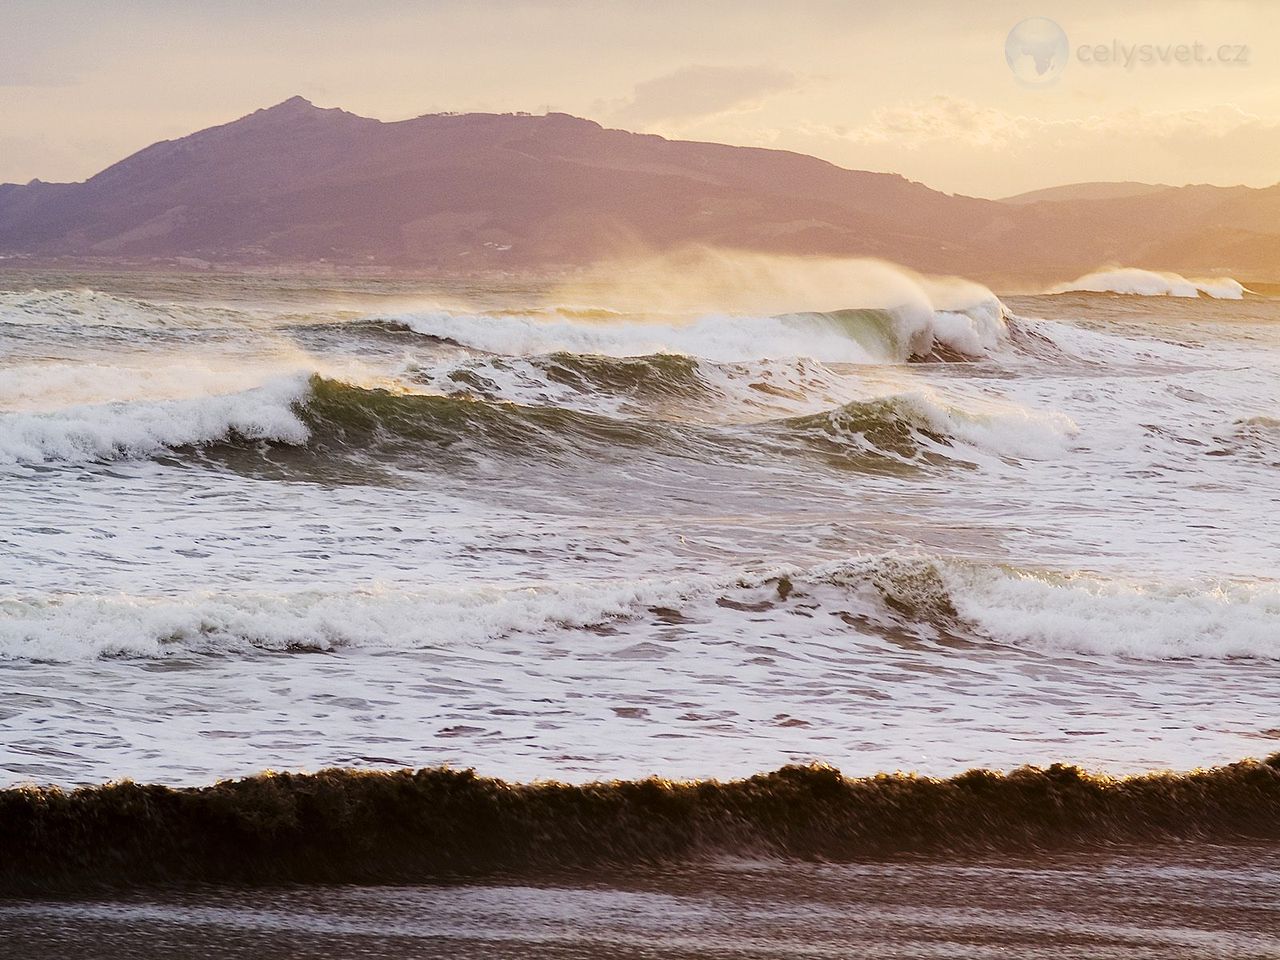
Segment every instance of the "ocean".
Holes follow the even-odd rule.
[[[973,284],[939,285],[901,274],[908,297],[827,303],[807,289],[791,310],[774,297],[687,309],[504,282],[9,272],[0,277],[0,787],[73,788],[121,779],[179,788],[271,772],[449,767],[513,783],[750,778],[789,765],[827,764],[852,779],[900,771],[928,779],[1063,763],[1112,777],[1219,766],[1280,751],[1280,408],[1280,303],[1229,284],[1190,290],[1125,286],[999,297]],[[443,917],[473,917],[496,897],[506,912],[485,922],[515,934],[512,906],[589,926],[624,955],[644,955],[656,925],[675,914],[685,933],[667,955],[848,955],[785,929],[761,948],[749,898],[781,884],[796,924],[838,925],[851,912],[869,923],[866,955],[996,955],[999,943],[1049,950],[1026,931],[1090,929],[1061,947],[1136,957],[1134,918],[1104,886],[1137,870],[1152,902],[1230,881],[1248,889],[1201,931],[1191,913],[1169,914],[1165,955],[1275,956],[1275,914],[1258,891],[1278,880],[1274,844],[1237,855],[1199,847],[1162,872],[1125,847],[1102,875],[1082,876],[1078,860],[908,866],[829,865],[743,861],[703,874],[554,887],[384,888],[385,922],[366,918],[368,950],[441,942]],[[331,917],[339,900],[372,896],[344,886],[331,900],[296,891],[201,900],[214,926],[259,931],[247,956],[305,922],[317,939],[364,936]],[[39,929],[78,909],[127,931],[185,910],[169,900],[90,907],[19,905],[0,910],[0,928]],[[1018,918],[978,918],[991,953],[956,951],[955,877],[1020,904]],[[919,885],[915,933],[947,932],[912,954],[895,930],[911,910],[903,885]],[[515,939],[511,955],[574,955],[567,939]],[[1053,884],[1111,914],[1054,915]],[[503,955],[495,932],[454,955]],[[739,933],[721,943],[716,916]],[[866,885],[889,891],[868,907]]]

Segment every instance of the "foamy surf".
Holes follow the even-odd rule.
[[[489,645],[516,636],[535,637],[553,631],[585,631],[576,644],[585,654],[593,644],[590,632],[602,627],[643,635],[656,616],[674,618],[672,622],[705,623],[729,636],[742,630],[745,614],[790,636],[797,650],[843,632],[863,643],[886,627],[906,628],[924,640],[954,639],[1035,649],[1051,655],[1084,655],[1152,660],[1250,658],[1280,661],[1280,584],[1206,579],[1172,583],[1074,572],[1023,569],[932,557],[882,554],[801,567],[665,579],[527,584],[465,583],[427,587],[390,586],[359,591],[196,593],[181,597],[82,596],[0,598],[0,658],[63,662],[104,657],[242,656],[256,651],[411,650],[488,650],[488,656],[510,656],[516,651]]]
[[[634,617],[655,605],[678,605],[684,597],[709,589],[704,581],[651,581],[513,585],[476,583],[402,589],[370,589],[346,592],[301,590],[281,595],[247,590],[227,595],[196,593],[181,597],[118,596],[0,597],[0,658],[48,661],[66,661],[107,657],[149,658],[202,655],[237,656],[256,651],[320,651],[356,648],[397,649],[465,648],[518,634],[533,636],[553,629],[580,629]]]
[[[1015,315],[981,289],[884,273],[853,273],[767,265],[761,290],[749,266],[713,288],[615,302],[608,287],[466,298],[371,281],[347,299],[327,281],[215,286],[235,302],[210,304],[206,282],[163,286],[191,317],[146,293],[85,306],[87,321],[49,302],[46,322],[12,323],[0,367],[0,448],[6,452],[0,622],[11,685],[0,689],[0,709],[21,748],[0,761],[6,781],[81,782],[129,775],[196,784],[279,764],[283,742],[293,769],[383,762],[474,764],[508,777],[738,776],[820,756],[861,775],[905,765],[945,776],[969,766],[1074,760],[1116,773],[1237,758],[1266,745],[1275,629],[1274,563],[1265,546],[1280,539],[1269,478],[1277,353],[1272,303],[1129,297],[1018,298]]]
[[[800,574],[801,581],[836,584],[883,604],[882,615],[914,624],[926,624],[1001,643],[1029,646],[1051,653],[1074,653],[1156,660],[1190,658],[1237,658],[1280,659],[1280,583],[1269,581],[1241,582],[1208,578],[1179,581],[1102,576],[1085,572],[1033,570],[933,558],[886,557],[831,564]]]

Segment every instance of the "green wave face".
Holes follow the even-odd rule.
[[[300,406],[300,414],[313,432],[312,447],[327,453],[375,452],[382,455],[442,454],[466,459],[494,455],[530,456],[544,462],[567,464],[643,450],[678,457],[715,457],[732,463],[752,450],[771,452],[781,445],[847,467],[883,467],[889,462],[939,465],[950,460],[935,448],[951,446],[951,439],[936,429],[909,396],[851,403],[827,412],[736,427],[719,427],[615,417],[551,406],[531,406],[463,396],[404,394],[315,377],[309,398]],[[656,376],[696,389],[696,375],[682,358],[663,358],[662,364],[624,362],[619,370],[613,361],[596,358],[584,368],[597,376],[603,369],[611,380],[660,390]],[[564,368],[582,376],[582,369],[576,365]]]
[[[887,359],[903,361],[915,353],[918,346],[904,329],[901,319],[895,312],[888,310],[863,308],[842,310],[808,315],[814,319],[831,325],[856,342],[870,355]]]
[[[642,457],[715,464],[722,469],[762,458],[791,470],[824,467],[842,472],[897,473],[923,468],[970,467],[960,454],[947,454],[954,441],[931,424],[909,396],[850,403],[821,413],[740,425],[721,425],[665,420],[658,417],[613,416],[548,405],[528,405],[494,400],[471,394],[439,395],[404,393],[312,376],[307,395],[294,409],[310,434],[305,444],[291,444],[244,439],[234,435],[167,455],[178,461],[188,457],[219,461],[239,471],[281,479],[386,483],[393,473],[454,470],[518,458],[537,470],[581,470],[593,464],[626,464]],[[663,358],[662,364],[624,363],[621,372],[601,358],[585,366],[588,371],[613,379],[639,374],[623,382],[660,390],[659,375],[691,389],[699,389],[683,358]],[[563,368],[583,375],[577,365]]]
[[[864,401],[854,401],[833,410],[791,418],[780,422],[778,426],[816,448],[831,453],[877,453],[907,462],[941,463],[949,459],[930,445],[946,447],[951,445],[951,439],[935,427],[911,398],[897,396]]]
[[[709,387],[699,374],[699,362],[694,358],[673,354],[660,354],[636,358],[613,358],[565,353],[556,353],[545,359],[542,365],[549,380],[580,390],[589,390],[652,399],[672,396],[690,397],[708,394]]]

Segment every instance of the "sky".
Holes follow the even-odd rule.
[[[440,111],[563,111],[617,127],[672,137],[787,149],[815,155],[846,167],[899,173],[947,192],[996,198],[1063,183],[1097,180],[1264,185],[1280,182],[1280,4],[1277,0],[1042,2],[754,2],[580,2],[576,0],[453,2],[177,0],[5,0],[0,5],[0,182],[80,180],[156,140],[174,138],[300,94],[316,103],[390,121]],[[1028,17],[1051,18],[1068,38],[1060,73],[1049,83],[1030,83],[1009,67],[1004,51],[1009,30]],[[1186,46],[1191,62],[1178,62],[1178,45]]]

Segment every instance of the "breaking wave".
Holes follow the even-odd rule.
[[[890,557],[839,563],[811,570],[803,580],[862,590],[871,587],[895,617],[913,624],[932,624],[977,638],[1057,652],[1129,657],[1154,660],[1184,658],[1236,658],[1280,659],[1280,584],[1268,581],[1246,582],[1213,579],[1147,582],[1082,573],[1060,573],[935,559]]]
[[[793,766],[735,781],[615,781],[576,785],[551,782],[516,784],[448,768],[365,773],[334,769],[312,774],[271,773],[199,788],[172,788],[123,782],[65,792],[54,787],[0,790],[0,891],[22,894],[150,884],[237,883],[417,883],[498,874],[544,878],[556,870],[626,868],[736,855],[852,862],[871,858],[1009,853],[1131,844],[1280,843],[1280,755],[1206,770],[1109,778],[1062,765],[1000,773],[977,769],[946,780],[899,774],[850,779],[828,766]]]
[[[354,384],[317,375],[296,374],[242,392],[185,399],[133,401],[71,407],[54,412],[15,412],[0,414],[0,464],[74,463],[152,458],[191,448],[276,444],[306,448],[321,457],[408,453],[415,464],[428,448],[447,461],[507,453],[528,453],[543,462],[576,461],[589,452],[610,456],[637,448],[660,449],[677,456],[726,456],[758,442],[795,442],[828,454],[835,445],[847,452],[910,460],[927,445],[936,453],[967,457],[972,454],[1038,458],[1061,453],[1074,425],[1064,417],[1035,414],[1017,407],[998,406],[967,412],[918,393],[849,403],[827,413],[723,427],[615,416],[552,405],[526,405],[461,394],[439,395]],[[667,384],[698,390],[697,371],[678,359],[649,359],[623,362],[598,360],[564,365],[560,370],[623,390],[659,390]]]
[[[995,298],[964,310],[938,311],[923,307],[892,309],[858,309],[765,316],[710,315],[687,321],[610,319],[606,322],[576,315],[469,315],[435,311],[370,318],[370,323],[399,325],[413,332],[490,353],[517,356],[565,353],[619,357],[676,354],[719,362],[805,358],[829,362],[867,363],[899,363],[914,359],[971,359],[985,357],[1003,342],[1005,331],[1003,308]]]
[[[52,462],[83,462],[151,458],[176,448],[232,439],[300,444],[306,442],[309,433],[294,407],[309,391],[307,375],[297,375],[241,392],[183,399],[131,401],[74,406],[54,412],[0,412],[0,463],[37,464]]]
[[[1086,292],[1146,296],[1168,296],[1186,298],[1205,296],[1216,299],[1241,300],[1248,290],[1235,279],[1228,277],[1190,279],[1176,273],[1132,268],[1117,268],[1088,274],[1068,283],[1059,284],[1049,289],[1048,293]]]
[[[853,447],[897,455],[907,460],[928,452],[954,457],[957,443],[980,452],[1021,459],[1048,459],[1065,453],[1068,439],[1078,431],[1073,421],[1059,414],[1040,414],[1012,405],[992,405],[982,410],[967,410],[945,404],[928,393],[916,392],[847,403],[834,410],[792,418],[782,422],[797,434],[828,440],[843,448]]]

